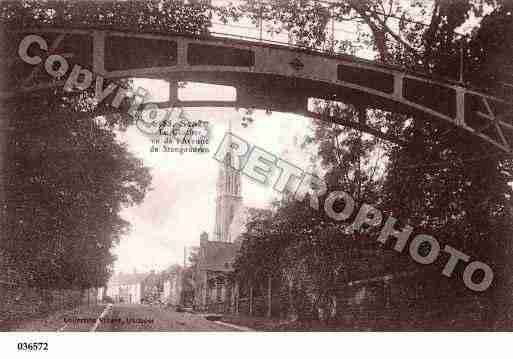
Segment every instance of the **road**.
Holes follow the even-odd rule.
[[[205,319],[203,315],[199,314],[185,313],[179,313],[168,309],[164,309],[157,306],[120,304],[112,306],[104,318],[101,319],[96,331],[194,331],[233,331],[234,329],[224,325]]]
[[[208,320],[202,314],[182,313],[156,306],[132,304],[117,304],[113,305],[106,305],[86,306],[53,314],[47,318],[28,322],[14,330],[21,331],[48,331],[71,332],[87,332],[96,331],[100,332],[141,331],[227,331],[237,331],[237,328]]]

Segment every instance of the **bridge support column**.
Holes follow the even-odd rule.
[[[169,81],[169,102],[174,108],[178,102],[178,81],[171,79]]]
[[[455,121],[457,125],[462,127],[466,127],[465,120],[465,89],[459,86],[456,90],[456,116]]]
[[[105,31],[94,31],[93,36],[93,72],[96,74],[105,75]]]
[[[394,84],[393,95],[396,100],[402,100],[403,98],[404,78],[404,74],[398,74],[394,76]]]

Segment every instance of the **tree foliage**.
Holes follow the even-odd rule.
[[[92,118],[86,119],[82,113],[76,111],[59,96],[48,96],[37,99],[31,99],[29,103],[16,101],[9,106],[13,130],[8,153],[8,238],[1,246],[10,254],[29,276],[31,282],[43,287],[86,287],[103,285],[107,280],[114,258],[110,251],[128,229],[128,223],[120,217],[121,208],[142,202],[152,180],[148,170],[116,138],[112,128],[99,126]]]
[[[28,0],[21,1],[4,1],[0,6],[0,17],[6,27],[16,29],[43,26],[74,27],[86,27],[119,30],[155,32],[170,32],[200,34],[206,34],[210,23],[211,13],[208,6],[198,4],[191,6],[185,5],[183,0],[160,0],[140,1],[136,0],[118,1],[104,1]]]
[[[115,131],[122,131],[134,123],[134,117],[122,112],[128,108],[127,98],[118,110],[109,106],[108,99],[98,104],[93,99],[93,91],[71,92],[56,89],[14,97],[2,104],[8,115],[8,126],[13,129],[9,136],[7,159],[7,203],[6,238],[0,245],[2,251],[16,267],[16,272],[22,274],[25,284],[46,288],[60,288],[101,286],[105,284],[111,272],[114,259],[111,250],[129,229],[129,225],[120,215],[122,208],[140,203],[149,189],[151,177],[148,169],[117,140]],[[120,2],[72,1],[6,1],[0,4],[0,17],[4,30],[13,30],[39,26],[93,27],[97,28],[176,32],[206,33],[210,15],[203,6],[185,6],[181,1]],[[124,87],[131,88],[131,82],[125,79],[120,81]]]
[[[417,231],[433,234],[436,238],[488,263],[496,269],[497,278],[492,290],[484,296],[493,303],[485,314],[490,324],[499,323],[507,316],[496,312],[509,295],[509,274],[507,257],[511,251],[509,234],[513,225],[511,195],[511,160],[496,153],[479,139],[448,128],[436,121],[419,115],[411,117],[364,108],[355,103],[342,106],[332,103],[325,111],[344,121],[372,122],[405,140],[407,145],[395,146],[337,124],[316,123],[313,135],[306,138],[306,144],[315,146],[316,159],[323,171],[329,190],[345,190],[360,204],[364,202],[378,206],[382,211],[416,227]],[[312,15],[293,16],[301,7],[310,6],[324,7],[340,19],[350,19],[361,23],[359,38],[352,46],[371,45],[379,60],[425,71],[435,76],[458,78],[461,74],[467,83],[479,85],[487,91],[504,94],[498,80],[504,79],[505,69],[511,62],[511,40],[512,12],[510,3],[487,1],[435,1],[430,3],[414,1],[408,6],[394,1],[339,1],[330,3],[285,1],[275,4],[266,4],[264,11],[281,26],[302,36],[303,45],[316,47],[326,41],[325,32],[308,30],[316,27],[326,29],[327,22]],[[307,313],[333,302],[344,284],[349,281],[378,274],[393,273],[410,268],[410,264],[389,255],[389,250],[366,241],[372,233],[363,233],[354,238],[343,231],[343,223],[334,223],[318,211],[312,211],[306,203],[283,201],[266,220],[267,225],[251,226],[246,236],[247,243],[238,260],[238,270],[241,275],[249,276],[262,271],[280,274],[285,287],[296,287],[295,295],[305,299],[296,303]],[[445,316],[457,314],[461,282],[455,279],[450,286],[455,289],[421,294],[434,300],[434,306],[446,305]],[[481,18],[485,5],[494,8],[470,34],[463,36],[455,32],[473,15]],[[269,272],[258,257],[266,258],[277,253],[280,258]],[[434,288],[440,280],[440,271],[432,274],[422,274],[423,281],[431,281]],[[291,310],[297,312],[299,307],[292,305]],[[248,7],[252,14],[256,13],[255,9]],[[420,23],[428,17],[427,25]]]

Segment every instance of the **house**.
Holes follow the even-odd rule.
[[[204,232],[200,238],[200,249],[197,267],[195,275],[195,292],[194,305],[196,309],[200,310],[218,312],[226,312],[234,309],[237,287],[232,277],[233,271],[233,263],[240,245],[239,242],[208,241],[208,234]]]
[[[105,293],[108,297],[112,298],[116,303],[131,303],[140,304],[143,296],[143,281],[149,275],[144,273],[134,273],[130,274],[120,273],[110,278]]]

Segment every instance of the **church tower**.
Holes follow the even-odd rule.
[[[217,182],[216,213],[216,218],[214,232],[214,240],[225,242],[232,242],[237,238],[230,238],[232,237],[230,228],[235,215],[241,208],[242,204],[240,172],[236,170],[230,165],[231,161],[230,157],[231,153],[228,153],[223,164],[220,164],[219,174]],[[229,133],[231,134],[231,122]]]

